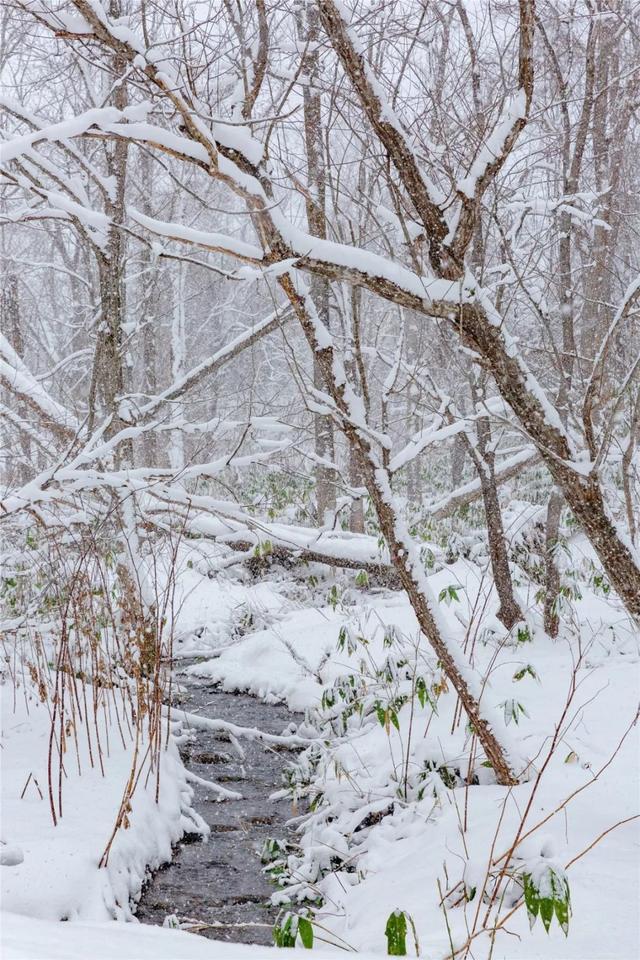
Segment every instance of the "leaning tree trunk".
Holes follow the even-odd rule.
[[[351,405],[356,398],[326,328],[322,335],[323,344],[318,343],[318,327],[312,318],[312,310],[289,276],[284,274],[278,281],[292,304],[323,377],[325,386],[341,415],[341,429],[350,447],[357,450],[364,482],[376,512],[379,525],[388,547],[391,562],[410,601],[420,628],[432,647],[445,673],[455,690],[500,784],[510,785],[518,783],[518,773],[494,732],[491,722],[479,706],[484,684],[459,649],[448,645],[434,605],[430,604],[427,594],[428,589],[418,551],[396,510],[391,489],[390,476],[370,442],[367,432],[356,425],[357,417],[352,414]]]
[[[640,570],[634,555],[617,529],[606,508],[598,473],[585,474],[574,468],[572,462],[572,451],[564,432],[548,419],[545,407],[538,395],[529,389],[527,375],[515,354],[505,348],[501,332],[474,306],[461,305],[459,323],[463,342],[483,356],[490,365],[491,371],[502,396],[511,407],[525,429],[538,447],[541,456],[574,515],[583,528],[602,564],[607,576],[631,615],[640,620]]]
[[[438,316],[450,323],[464,346],[473,350],[484,367],[490,371],[501,394],[537,447],[553,478],[592,544],[611,582],[631,614],[640,621],[640,565],[608,514],[598,476],[593,473],[587,476],[572,467],[573,451],[564,429],[559,429],[529,372],[520,361],[514,344],[505,338],[499,317],[489,315],[484,302],[427,304],[381,277],[356,277],[351,270],[351,281],[361,282],[386,299],[417,309],[427,316]],[[533,47],[535,6],[533,2],[520,1],[520,39],[518,57],[518,83],[525,100],[525,116],[517,119],[506,138],[501,152],[476,184],[474,200],[462,204],[452,240],[442,208],[435,202],[404,131],[378,95],[362,53],[355,48],[341,11],[332,0],[318,0],[323,26],[338,57],[355,90],[380,144],[386,151],[422,225],[429,243],[428,252],[431,268],[437,277],[460,281],[464,274],[464,258],[482,207],[481,197],[502,167],[526,123],[526,115],[533,96]]]
[[[322,278],[360,284],[384,299],[449,323],[460,339],[491,372],[502,395],[536,445],[611,576],[611,580],[630,610],[640,618],[640,569],[607,514],[597,476],[585,476],[580,463],[574,470],[572,444],[558,427],[530,372],[518,357],[516,345],[504,337],[501,320],[489,315],[491,308],[483,298],[463,303],[432,299],[423,290],[392,277],[334,261],[326,252],[300,249],[294,238],[287,239],[270,207],[275,200],[266,167],[259,168],[243,151],[213,140],[194,119],[192,108],[175,89],[168,90],[166,76],[148,61],[145,76],[178,110],[185,134],[205,147],[211,160],[209,169],[213,177],[221,177],[217,156],[233,159],[234,169],[261,188],[253,192],[227,171],[237,193],[245,195],[264,249],[263,265],[294,263],[293,270],[304,270]],[[417,551],[395,513],[388,477],[357,414],[355,399],[326,327],[318,323],[288,272],[276,280],[291,301],[338,412],[343,433],[361,454],[364,477],[392,557],[420,623],[457,692],[500,783],[514,783],[517,776],[488,719],[480,713],[482,681],[454,644],[450,649],[438,625],[436,605],[428,600],[428,589]],[[350,42],[337,8],[330,0],[321,0],[318,6],[333,47],[356,88],[361,101],[425,229],[432,271],[442,279],[461,280],[466,247],[482,197],[482,193],[462,204],[453,242],[442,210],[433,200],[402,130],[372,89],[370,74]],[[502,165],[524,124],[532,93],[533,4],[521,1],[520,83],[525,93],[525,115],[517,118],[496,161],[487,167],[487,176],[477,181],[484,192]],[[138,55],[127,41],[114,37],[86,0],[74,1],[96,37],[116,50],[124,50],[132,62]]]

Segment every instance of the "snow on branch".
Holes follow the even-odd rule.
[[[428,184],[420,168],[408,138],[385,95],[383,89],[366,62],[363,50],[349,22],[349,16],[343,4],[330,0],[319,0],[318,6],[322,23],[336,53],[359,98],[367,117],[398,170],[416,211],[426,230],[429,243],[429,255],[433,269],[439,272],[450,254],[444,247],[448,226],[438,201],[442,201],[433,184]]]
[[[526,119],[527,101],[525,90],[519,90],[508,102],[503,115],[491,135],[485,142],[473,163],[467,175],[457,183],[457,191],[469,199],[474,199],[482,190],[492,166],[500,162],[506,152],[515,127],[520,124]]]
[[[93,127],[105,129],[123,119],[136,119],[145,116],[151,106],[148,104],[140,104],[120,110],[114,107],[94,108],[60,122],[41,127],[29,133],[3,142],[0,146],[0,166],[30,153],[35,145],[44,142],[63,142],[81,136]]]
[[[197,729],[209,730],[218,733],[225,733],[236,738],[244,738],[275,746],[292,749],[309,746],[315,742],[313,739],[305,738],[294,734],[281,736],[267,733],[255,727],[243,727],[227,721],[208,718],[192,713],[174,708],[169,715],[174,719],[179,718],[187,725]]]
[[[455,489],[439,500],[434,502],[427,507],[428,514],[436,520],[440,520],[449,516],[456,510],[473,502],[481,497],[482,490],[480,478],[476,477],[475,479]],[[498,485],[513,479],[525,470],[541,462],[541,456],[532,446],[528,446],[496,466],[494,480]]]
[[[263,260],[263,252],[259,247],[219,233],[201,231],[179,224],[162,221],[152,218],[129,206],[128,213],[135,222],[159,236],[202,247],[213,252],[227,254],[245,262],[260,264]]]
[[[52,433],[68,442],[74,439],[79,429],[79,424],[75,417],[61,404],[52,397],[31,373],[3,334],[0,331],[0,381],[9,391],[35,411]]]
[[[494,397],[486,401],[480,411],[470,416],[459,419],[455,422],[436,428],[431,427],[420,430],[393,458],[389,464],[389,470],[393,473],[404,467],[412,460],[430,446],[466,431],[471,423],[481,418],[486,417],[488,413],[501,414],[506,413],[506,406],[501,397]]]

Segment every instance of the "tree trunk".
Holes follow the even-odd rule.
[[[461,319],[459,323],[463,343],[475,350],[486,359],[502,396],[511,407],[530,437],[534,440],[550,473],[591,543],[611,583],[631,615],[640,621],[640,570],[631,551],[618,531],[606,508],[600,483],[597,473],[584,474],[572,467],[572,452],[565,434],[548,417],[544,402],[537,393],[529,388],[526,375],[517,356],[506,348],[500,330],[494,325],[474,306],[462,305],[460,309]]]
[[[350,530],[354,533],[364,534],[365,530],[364,504],[362,498],[352,499],[350,510]],[[350,482],[353,487],[360,487],[362,484],[362,476],[357,451],[354,447],[349,447],[349,472]]]
[[[601,485],[596,474],[584,475],[570,466],[574,454],[565,432],[556,422],[556,411],[550,412],[548,402],[519,358],[514,344],[503,335],[501,319],[483,304],[426,303],[389,279],[378,275],[371,276],[353,269],[336,269],[308,258],[307,268],[362,284],[386,299],[418,310],[426,316],[441,317],[449,322],[464,346],[474,351],[482,364],[491,372],[499,391],[536,445],[552,476],[592,544],[611,582],[630,613],[640,621],[640,568],[632,552],[618,532],[605,507]],[[322,0],[319,6],[324,28],[380,143],[384,147],[425,230],[428,241],[431,267],[436,276],[457,281],[464,276],[464,251],[481,207],[479,202],[464,204],[451,244],[443,210],[433,199],[403,129],[389,114],[377,93],[363,55],[355,48],[340,11],[332,0]],[[533,92],[533,64],[534,4],[520,3],[519,85],[529,105]],[[522,118],[513,127],[501,154],[489,169],[485,189],[493,179],[511,150],[527,120]],[[606,86],[596,84],[604,101]]]
[[[464,466],[466,447],[463,435],[456,435],[453,441],[451,453],[451,486],[454,490],[461,485],[464,472]]]
[[[18,280],[15,274],[11,273],[6,276],[0,289],[0,331],[4,333],[11,346],[19,357],[23,360],[25,351],[24,334],[21,323],[18,287]],[[33,474],[34,470],[32,447],[31,442],[26,433],[21,431],[19,439],[19,446],[18,455],[15,460],[15,473],[12,481],[18,486],[25,484]],[[9,395],[9,405],[14,407],[15,414],[21,418],[27,418],[27,410],[26,406]]]
[[[158,344],[159,340],[158,319],[160,312],[158,308],[158,285],[159,271],[156,258],[150,246],[144,246],[140,254],[141,264],[141,276],[137,286],[138,314],[136,318],[139,332],[141,351],[141,361],[140,382],[146,394],[151,397],[157,393],[158,383]],[[140,208],[145,215],[153,217],[154,209],[150,201],[153,189],[153,176],[150,155],[142,151],[139,158],[139,171],[141,190]],[[144,434],[142,459],[145,466],[159,466],[158,439],[155,431],[148,431]]]
[[[640,434],[640,388],[634,400],[630,405],[630,422],[628,439],[622,455],[621,466],[625,504],[631,544],[636,544],[638,499],[634,494],[637,482],[637,469],[634,470],[633,464],[634,454]]]
[[[347,367],[353,384],[357,386],[364,405],[365,412],[368,417],[370,407],[366,370],[361,345],[361,289],[352,286],[350,293],[350,317],[351,325],[350,332],[351,352]],[[365,533],[365,514],[363,497],[352,501],[350,512],[350,530],[355,533]],[[353,487],[361,487],[363,483],[362,472],[358,452],[355,447],[349,446],[349,474],[350,482]]]
[[[171,370],[172,380],[177,381],[185,372],[185,288],[184,279],[185,265],[181,262],[177,268],[176,284],[172,291],[173,299],[173,311],[171,331]],[[183,470],[185,463],[184,440],[182,431],[178,429],[172,432],[170,444],[169,459],[171,468],[176,471]],[[182,402],[177,402],[174,408],[174,415],[179,414],[183,407]]]
[[[319,67],[317,43],[318,37],[318,17],[311,5],[303,5],[297,9],[298,28],[301,39],[310,45],[303,66],[306,82],[303,88],[303,101],[308,193],[306,200],[306,208],[309,233],[326,240],[326,197],[325,150],[322,133],[322,108],[321,97],[317,86]],[[317,520],[319,524],[332,523],[336,507],[336,473],[332,468],[319,463],[316,467],[316,498]],[[335,460],[335,447],[332,422],[326,415],[315,413],[314,418],[315,452],[318,457],[331,462]],[[311,283],[311,298],[321,322],[330,329],[329,292],[329,282],[323,277],[313,277]],[[322,391],[324,385],[322,374],[314,361],[314,385]]]
[[[559,629],[559,618],[557,610],[557,602],[560,592],[561,580],[556,558],[556,550],[558,542],[563,502],[563,496],[554,487],[548,500],[546,522],[545,549],[544,619],[544,628],[548,635],[553,638],[557,637]]]
[[[499,600],[498,619],[509,631],[524,620],[522,611],[514,596],[513,585],[509,563],[501,511],[495,479],[492,470],[488,469],[486,473],[480,472],[489,548],[494,581]]]
[[[498,619],[509,631],[525,619],[514,594],[495,473],[495,455],[492,448],[490,424],[488,418],[480,418],[476,423],[477,437],[477,449],[465,435],[470,455],[476,467],[480,481],[487,528],[488,543],[494,582],[499,600]],[[479,399],[478,389],[473,389],[474,399]]]
[[[102,400],[106,416],[111,418],[105,433],[106,438],[112,436],[125,425],[120,416],[119,401],[124,392],[123,324],[125,319],[124,257],[125,239],[120,226],[124,221],[128,141],[124,138],[116,141],[107,159],[109,174],[115,184],[114,194],[105,201],[105,211],[111,222],[106,250],[98,259],[100,317],[89,396],[88,430],[93,431],[98,401]],[[128,441],[119,445],[115,453],[116,465],[133,464],[132,442]],[[114,106],[121,110],[127,106],[127,89],[125,83],[118,83],[113,96]],[[115,76],[120,78],[126,66],[124,57],[116,53],[112,65]],[[111,0],[109,10],[110,17],[121,16],[119,0]]]

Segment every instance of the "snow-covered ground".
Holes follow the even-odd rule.
[[[128,817],[129,827],[117,832],[104,869],[98,865],[109,840],[134,761],[134,743],[128,736],[123,701],[118,704],[124,736],[120,738],[112,700],[108,706],[114,723],[107,725],[104,713],[97,713],[95,729],[90,729],[92,765],[85,725],[78,723],[77,738],[68,739],[61,788],[63,815],[53,825],[48,788],[48,766],[50,716],[47,704],[42,704],[28,682],[15,695],[7,684],[2,689],[2,841],[17,850],[22,862],[1,868],[2,910],[50,920],[88,920],[131,919],[131,901],[138,897],[148,868],[153,869],[171,858],[171,847],[185,832],[203,829],[197,817],[189,808],[192,791],[173,738],[160,753],[159,801],[155,802],[156,775],[149,768],[149,759],[135,768],[139,776]],[[54,754],[52,774],[55,810],[59,813],[58,763]],[[102,744],[103,775],[98,761],[97,734]],[[141,742],[138,756],[144,756],[146,744]]]
[[[317,919],[352,949],[385,952],[384,921],[395,908],[413,917],[423,956],[442,957],[465,942],[476,918],[487,910],[476,900],[463,904],[455,894],[440,907],[441,895],[464,879],[467,889],[482,889],[489,862],[509,850],[517,835],[528,834],[517,848],[517,864],[571,865],[568,870],[573,914],[567,939],[555,923],[547,934],[540,923],[530,932],[524,907],[516,911],[493,946],[493,958],[628,958],[638,955],[639,850],[637,728],[631,728],[638,706],[638,635],[617,603],[583,585],[570,613],[576,627],[553,643],[531,622],[532,640],[504,645],[504,633],[493,620],[494,599],[486,579],[474,564],[461,560],[429,578],[436,597],[453,584],[458,599],[440,604],[451,636],[473,651],[475,667],[490,677],[483,699],[510,717],[506,732],[519,754],[534,760],[527,783],[511,789],[497,786],[480,763],[476,765],[477,786],[445,785],[434,769],[443,764],[456,771],[468,755],[468,730],[454,716],[455,696],[441,691],[435,714],[430,704],[409,700],[397,708],[397,727],[373,711],[349,715],[343,736],[336,722],[346,680],[380,698],[406,695],[411,686],[401,669],[387,686],[374,676],[397,646],[407,660],[418,656],[424,676],[439,677],[436,660],[418,639],[418,627],[410,607],[401,593],[376,596],[349,591],[330,606],[286,612],[272,625],[248,634],[210,660],[190,667],[192,672],[268,699],[274,697],[307,714],[323,733],[337,733],[320,758],[310,750],[306,781],[302,763],[300,791],[319,800],[314,813],[301,828],[302,851],[289,855],[287,896],[295,902],[321,896],[324,902]],[[490,940],[480,937],[473,942],[473,956],[489,956]],[[494,631],[488,634],[475,629],[479,618]],[[557,746],[546,761],[557,728]]]
[[[504,733],[516,754],[534,761],[526,782],[514,788],[497,786],[481,755],[469,758],[470,735],[430,648],[421,640],[413,612],[403,594],[357,588],[354,575],[304,583],[278,568],[258,583],[236,568],[205,576],[221,557],[216,549],[207,560],[201,546],[182,548],[173,615],[179,653],[200,658],[189,671],[305,712],[305,734],[314,728],[320,739],[291,769],[290,789],[314,800],[314,811],[300,823],[300,847],[287,852],[283,886],[274,895],[297,912],[321,898],[313,920],[336,942],[358,951],[386,954],[385,923],[395,909],[413,920],[422,957],[442,958],[461,947],[486,910],[500,858],[521,835],[513,864],[522,871],[567,865],[573,913],[566,938],[555,920],[547,934],[539,921],[530,932],[524,907],[517,907],[492,945],[485,934],[473,938],[471,955],[479,960],[629,960],[639,954],[638,732],[632,725],[638,703],[638,636],[617,601],[582,584],[560,639],[549,641],[530,616],[530,639],[510,643],[494,617],[495,599],[488,579],[476,564],[462,559],[429,577],[451,638],[465,647],[479,673],[489,677],[482,702],[510,718]],[[74,750],[65,758],[62,819],[54,829],[49,808],[47,763],[50,714],[26,681],[15,697],[8,684],[2,690],[2,838],[17,864],[2,867],[3,955],[17,960],[131,957],[258,957],[265,949],[216,943],[186,933],[104,921],[129,920],[146,872],[170,858],[172,842],[199,825],[189,812],[190,787],[173,739],[161,754],[160,799],[155,804],[155,777],[139,777],[127,828],[117,832],[106,868],[98,867],[131,769],[133,746],[111,731],[104,775],[91,763],[84,733]],[[503,916],[520,891],[514,882],[504,893]],[[526,606],[531,588],[524,585],[520,596]],[[409,932],[408,953],[416,952]]]
[[[147,570],[147,591],[150,599],[158,592],[167,590],[169,577],[175,577],[170,613],[174,626],[173,652],[176,659],[209,654],[212,649],[225,646],[240,633],[277,619],[292,606],[272,581],[261,582],[239,577],[235,568],[226,569],[224,562],[230,551],[205,540],[197,542],[197,547],[186,543],[180,545],[176,553],[175,570],[169,571],[172,559],[161,554]]]
[[[115,960],[222,960],[262,960],[273,951],[263,947],[209,940],[191,933],[137,924],[97,923],[84,923],[61,924],[34,919],[4,911],[0,916],[2,955],[5,960]],[[292,960],[299,960],[310,955],[302,949],[289,949],[285,955]],[[337,954],[320,949],[313,952],[314,960],[324,960]],[[372,954],[361,955],[361,960],[371,960]],[[274,952],[274,960],[280,955]]]

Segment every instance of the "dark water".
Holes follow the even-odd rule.
[[[287,835],[286,821],[293,815],[288,801],[269,801],[269,795],[282,787],[281,773],[291,754],[243,738],[239,743],[246,757],[242,760],[224,735],[198,729],[195,742],[185,745],[183,754],[187,767],[196,774],[242,794],[243,799],[216,802],[215,793],[195,784],[194,807],[212,829],[207,841],[188,839],[177,846],[172,862],[156,872],[143,891],[137,911],[140,922],[161,925],[167,915],[175,914],[181,922],[185,918],[213,927],[198,927],[197,932],[207,937],[230,941],[263,944],[272,944],[271,931],[277,912],[267,901],[276,888],[263,874],[260,855],[264,841],[269,837],[285,839]],[[294,717],[285,706],[266,704],[248,695],[225,693],[209,682],[188,678],[179,705],[188,711],[279,735]]]

